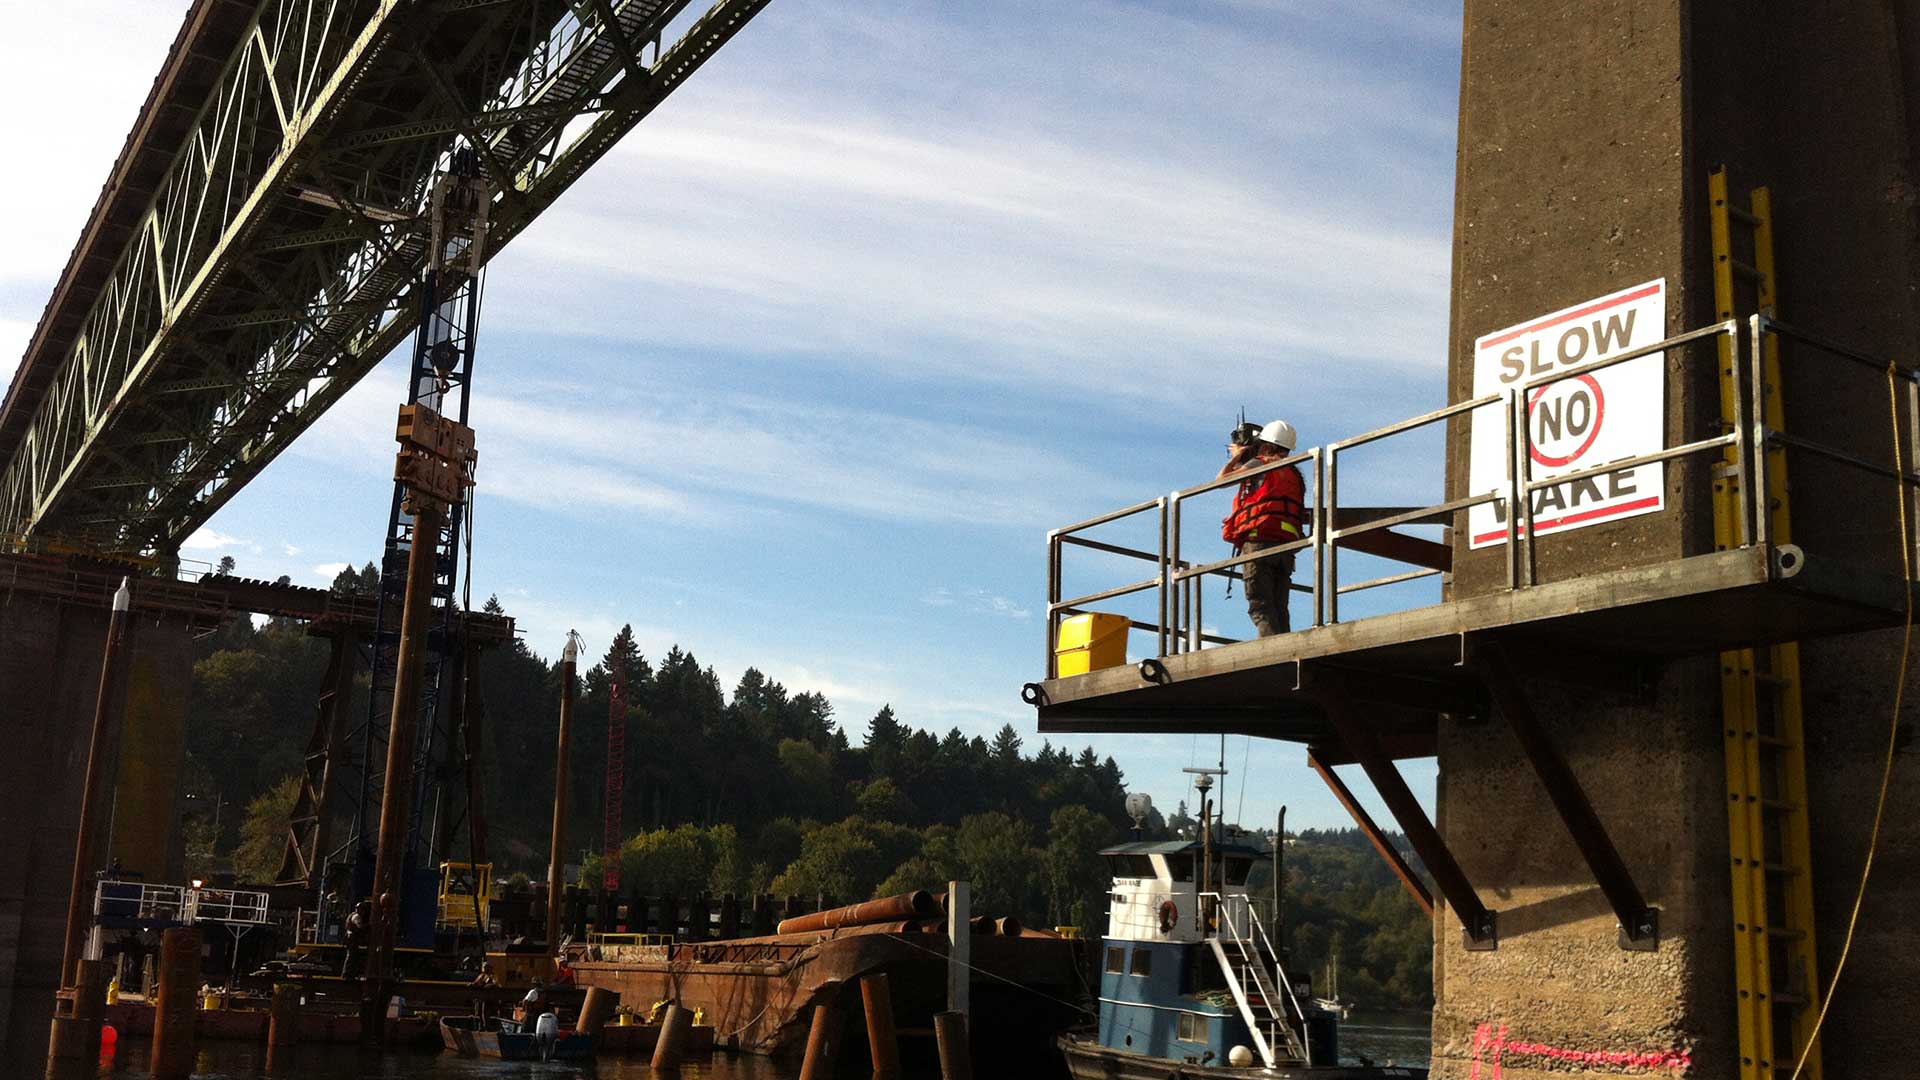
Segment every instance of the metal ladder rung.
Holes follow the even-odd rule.
[[[1726,209],[1731,219],[1750,226],[1759,224],[1759,217],[1729,201],[1726,205]]]
[[[1757,685],[1778,691],[1793,686],[1793,680],[1767,672],[1754,672],[1752,677]]]
[[[1756,267],[1740,260],[1729,257],[1728,261],[1733,270],[1743,277],[1758,281],[1764,277],[1763,273]]]
[[[1808,936],[1806,932],[1802,930],[1776,927],[1766,927],[1765,934],[1769,937],[1784,940],[1805,940]]]
[[[1761,734],[1756,737],[1761,745],[1776,749],[1795,749],[1799,744],[1792,740],[1782,738],[1778,736]]]
[[[1764,809],[1784,813],[1797,812],[1802,808],[1799,803],[1767,797],[1763,797],[1759,800]]]
[[[1776,992],[1770,996],[1772,1004],[1778,1007],[1805,1008],[1809,1003],[1809,999],[1806,995],[1795,992]]]
[[[1763,863],[1763,869],[1768,873],[1791,877],[1801,874],[1800,868],[1780,863]]]

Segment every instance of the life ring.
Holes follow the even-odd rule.
[[[1160,929],[1162,933],[1171,933],[1178,922],[1178,908],[1172,900],[1167,900],[1162,902],[1158,909]]]

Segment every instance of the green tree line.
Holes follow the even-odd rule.
[[[1033,750],[1011,724],[990,738],[916,728],[884,706],[855,729],[858,745],[824,695],[791,691],[752,668],[727,692],[715,672],[682,647],[649,659],[624,627],[596,663],[582,662],[569,749],[568,856],[591,884],[600,879],[611,690],[617,673],[624,683],[625,785],[618,850],[624,887],[653,893],[826,894],[849,901],[968,879],[979,911],[1018,916],[1032,925],[1079,925],[1096,935],[1104,928],[1108,872],[1097,851],[1126,837],[1124,776],[1112,758],[1042,743]],[[328,657],[328,645],[293,621],[238,619],[200,641],[194,673],[187,774],[189,854],[200,873],[228,865],[242,880],[266,880],[277,867]],[[1287,889],[1296,967],[1318,972],[1337,952],[1343,996],[1372,1003],[1417,1006],[1430,994],[1430,934],[1421,914],[1356,832],[1306,832],[1287,845]],[[490,856],[500,873],[546,874],[560,695],[560,667],[515,639],[482,659],[484,803]],[[370,591],[376,576],[371,566],[341,573],[336,590]],[[1169,823],[1151,819],[1149,836],[1194,835],[1183,813]],[[364,673],[348,706],[350,724],[366,719]]]

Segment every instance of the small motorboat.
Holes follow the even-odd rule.
[[[583,1060],[593,1057],[595,1045],[593,1036],[581,1032],[556,1028],[551,1034],[528,1030],[521,1022],[509,1019],[486,1020],[475,1016],[448,1016],[439,1020],[443,1046],[463,1056],[479,1056],[510,1060]]]

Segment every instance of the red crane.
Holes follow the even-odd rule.
[[[620,886],[619,856],[622,839],[626,713],[624,701],[625,677],[623,666],[616,662],[609,665],[611,678],[607,752],[603,860],[603,887],[610,892],[617,892]]]

